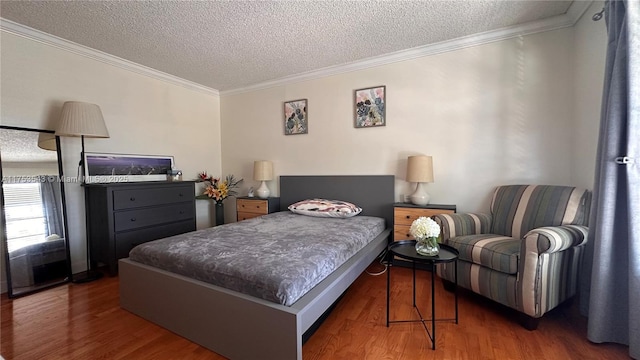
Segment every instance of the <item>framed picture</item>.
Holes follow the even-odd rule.
[[[172,156],[138,155],[113,154],[101,153],[89,153],[85,152],[84,157],[85,183],[92,183],[130,182],[137,181],[167,181],[167,173],[171,171],[174,165],[174,160]]]
[[[355,118],[354,127],[359,128],[381,126],[386,126],[386,102],[385,100],[386,86],[378,86],[376,87],[367,88],[355,90]]]
[[[298,100],[288,101],[284,103],[284,127],[285,135],[306,134],[308,133],[308,118],[307,99],[300,99]]]

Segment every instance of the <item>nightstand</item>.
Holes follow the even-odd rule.
[[[237,217],[237,221],[241,221],[279,211],[280,203],[280,197],[270,197],[266,199],[251,197],[238,197],[236,201]]]
[[[456,205],[439,205],[435,204],[421,205],[416,205],[409,203],[394,203],[394,230],[393,241],[411,240],[415,240],[410,234],[410,228],[413,221],[420,217],[431,217],[438,214],[451,214],[456,212]],[[412,266],[412,262],[395,257],[393,263],[402,266]],[[429,269],[431,268],[424,264],[418,264],[419,269]]]
[[[438,214],[451,214],[456,212],[456,205],[438,205],[434,204],[422,205],[416,205],[409,203],[394,203],[394,241],[405,240],[415,240],[409,233],[410,228],[413,221],[420,217],[431,217]]]

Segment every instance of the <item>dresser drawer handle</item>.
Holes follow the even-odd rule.
[[[130,197],[130,201],[135,201],[136,200],[135,197]]]
[[[180,192],[178,196],[180,197],[183,197],[183,194],[181,193]]]
[[[134,217],[130,219],[131,222],[135,222],[136,220],[136,218]]]
[[[181,210],[180,209],[179,214],[184,214],[184,212],[185,211]]]

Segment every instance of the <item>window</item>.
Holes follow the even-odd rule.
[[[39,183],[29,183],[7,184],[5,183],[3,188],[5,203],[5,208],[6,226],[8,250],[10,252],[26,246],[43,242],[46,236],[46,223],[44,213],[42,196]]]

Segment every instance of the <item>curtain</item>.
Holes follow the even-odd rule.
[[[629,345],[629,355],[636,359],[640,358],[640,147],[640,70],[638,62],[640,47],[638,30],[640,17],[637,0],[606,1],[605,14],[608,36],[607,55],[593,197],[590,221],[590,230],[586,247],[581,292],[581,312],[588,316],[588,340],[598,343],[611,342]]]
[[[62,197],[59,177],[55,176],[41,175],[40,179],[43,211],[46,222],[46,234],[47,236],[55,234],[64,238],[63,229],[61,202]]]

